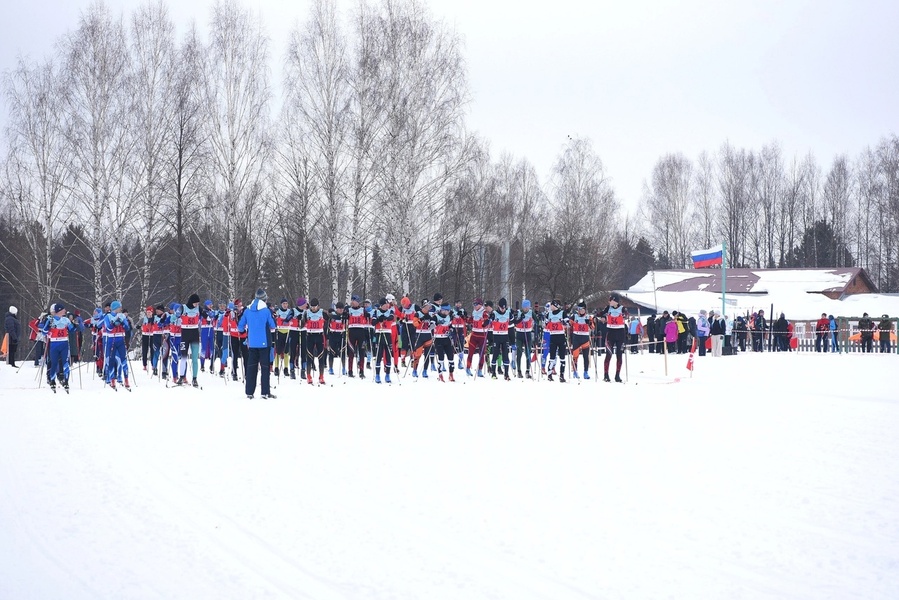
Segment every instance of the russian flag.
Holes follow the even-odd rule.
[[[693,251],[691,254],[694,268],[702,268],[717,265],[721,265],[723,262],[723,245],[719,245],[705,250]]]

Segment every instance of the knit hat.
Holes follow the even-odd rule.
[[[319,301],[317,298],[313,297],[309,302],[309,303],[311,307],[315,307],[319,306]]]
[[[235,298],[233,302],[235,306],[241,306],[242,304],[242,302],[240,298],[238,297],[236,298]]]
[[[560,308],[562,307],[562,302],[558,299],[553,299],[550,304],[555,307]]]
[[[188,300],[187,305],[191,308],[195,307],[200,301],[200,297],[195,293],[189,296]]]
[[[524,299],[521,305],[522,309],[530,309],[531,307],[531,301],[527,299]]]
[[[446,311],[450,311],[451,309],[451,305],[448,303],[444,303],[440,306],[440,310]]]
[[[433,298],[433,302],[436,304],[440,303],[443,299],[443,295],[438,292],[434,294]]]
[[[227,305],[227,309],[229,310],[233,310],[235,309],[235,305],[233,302],[229,302]]]
[[[484,303],[482,299],[483,298],[477,297],[479,298],[475,298],[473,302],[473,305],[483,305]]]
[[[145,312],[151,312],[155,309],[154,308],[152,305],[148,305],[145,310],[147,311]]]
[[[261,287],[256,290],[255,294],[255,298],[264,301],[268,300],[267,299],[267,295],[266,291],[262,288]]]
[[[379,300],[378,306],[382,306],[388,304],[389,304],[388,299],[385,297]]]
[[[404,296],[401,300],[400,302],[402,307],[408,309],[411,305],[411,301],[408,297]]]
[[[172,311],[176,311],[179,306],[178,303],[174,302],[172,302],[168,305],[168,309]]]
[[[160,304],[158,304],[155,308],[154,310],[162,312],[165,312],[165,308],[164,305]]]
[[[9,308],[9,312],[14,315],[16,315],[18,311],[17,307],[13,306],[10,306]]]
[[[306,298],[301,296],[302,297],[298,297],[296,301],[296,305],[299,307],[306,305]]]
[[[211,299],[207,299],[204,303],[204,306],[213,306],[213,302]]]
[[[699,314],[702,316],[706,316],[707,314],[707,312],[703,309],[699,311]],[[714,310],[713,313],[711,314],[714,314]]]
[[[279,304],[289,303],[288,299],[286,298],[282,298]]]
[[[504,308],[507,307],[507,302],[506,298],[503,297],[498,300],[498,305],[500,308]]]
[[[335,305],[335,309],[344,309],[344,307],[345,307],[343,302],[338,301]]]
[[[395,302],[395,296],[392,294],[388,293],[385,297],[388,302],[390,303]]]
[[[356,302],[360,302],[361,300],[359,296],[355,294],[354,293],[351,297],[351,301]]]
[[[487,300],[484,304],[484,306],[490,307],[493,308],[494,304],[491,300]]]
[[[110,306],[111,310],[115,311],[116,310],[121,309],[122,305],[120,301],[116,300],[110,304]],[[58,306],[57,311],[62,310],[64,306],[60,305],[56,305]]]
[[[579,309],[586,310],[587,307],[585,302],[582,300],[577,303],[577,308]]]

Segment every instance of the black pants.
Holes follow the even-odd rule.
[[[389,373],[392,363],[393,352],[392,343],[392,336],[390,330],[378,332],[374,338],[373,351],[376,373],[380,373],[380,368],[383,360],[387,372]]]
[[[249,370],[248,359],[248,348],[243,342],[244,340],[238,337],[230,336],[232,364],[232,375],[238,375],[238,359],[241,358],[244,362],[245,370]],[[268,353],[266,353],[266,365],[270,363]]]
[[[255,393],[257,376],[260,366],[262,370],[261,383],[261,392],[264,397],[270,394],[270,347],[264,347],[262,348],[251,348],[247,349],[246,365],[246,382],[245,387],[246,393],[249,397]]]
[[[152,335],[147,335],[145,334],[141,336],[141,353],[142,365],[146,371],[148,362],[151,357],[152,347],[151,343],[152,339]]]
[[[334,359],[337,358],[342,369],[343,368],[345,355],[346,335],[342,330],[341,332],[328,333],[328,362],[329,368],[333,368]]]
[[[508,375],[509,359],[509,338],[508,334],[501,334],[493,333],[493,353],[490,364],[490,372],[495,373],[497,363],[501,359],[505,374]]]
[[[533,332],[517,332],[516,335],[518,351],[516,358],[516,366],[519,373],[521,372],[521,359],[524,358],[526,370],[529,374],[530,370],[531,354],[533,350]]]
[[[348,333],[349,347],[347,351],[350,359],[348,369],[352,374],[353,368],[353,362],[354,358],[358,360],[359,373],[364,373],[364,368],[366,356],[366,344],[368,337],[368,332],[367,328],[361,327],[351,327]]]
[[[444,359],[448,359],[449,365],[449,372],[453,374],[455,366],[455,354],[452,340],[448,337],[435,337],[433,343],[438,362],[438,371],[442,372],[446,370],[444,363]]]
[[[604,373],[608,375],[612,354],[616,354],[616,374],[620,373],[626,333],[624,329],[609,329],[607,335],[605,348],[606,354],[604,361]]]
[[[307,357],[306,355],[307,368],[317,363],[318,367],[319,373],[323,375],[327,360],[325,352],[325,342],[324,333],[307,333],[307,338],[306,342],[307,348]]]
[[[567,355],[567,342],[564,334],[550,334],[549,351],[549,360],[554,361],[558,356],[560,364],[560,374],[564,375],[565,363],[565,358]]]
[[[18,345],[18,342],[8,341],[8,362],[12,367],[16,367],[16,357]]]

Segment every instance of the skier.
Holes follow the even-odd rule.
[[[354,359],[358,360],[358,369],[360,379],[364,379],[364,369],[366,357],[366,351],[365,346],[368,336],[368,331],[369,319],[364,308],[360,304],[360,298],[355,294],[351,296],[351,303],[347,311],[348,318],[347,322],[348,328],[348,359],[349,361],[348,372],[349,377],[354,377],[353,365]]]
[[[504,380],[510,381],[509,370],[509,329],[511,317],[506,298],[503,297],[498,300],[496,309],[493,313],[490,325],[493,336],[493,356],[491,362],[491,374],[493,378],[497,377],[496,370],[502,360]]]
[[[215,355],[215,335],[214,328],[216,321],[216,314],[214,309],[212,300],[208,299],[204,303],[200,311],[201,317],[201,334],[200,371],[205,373],[205,364],[206,360],[210,360],[210,373],[213,372],[213,363]]]
[[[184,382],[180,376],[181,372],[181,359],[184,354],[184,347],[182,343],[182,335],[181,316],[182,308],[179,303],[173,302],[169,304],[168,321],[168,342],[171,364],[171,376],[172,382],[176,385],[180,385]]]
[[[401,311],[398,316],[401,321],[399,328],[400,337],[401,353],[403,359],[403,366],[405,367],[412,356],[415,333],[415,314],[416,310],[408,296],[403,296],[400,301]]]
[[[530,300],[524,299],[521,304],[521,309],[517,312],[513,321],[515,325],[517,346],[519,350],[517,354],[516,361],[517,376],[522,379],[521,359],[524,358],[525,364],[525,377],[531,379],[531,356],[533,349],[533,334],[535,322]]]
[[[590,348],[591,332],[593,321],[592,317],[587,314],[587,308],[585,302],[581,301],[577,304],[575,313],[568,319],[571,325],[571,339],[572,359],[571,374],[573,378],[578,378],[578,359],[582,354],[584,358],[584,364],[583,379],[590,379],[589,373],[590,361]]]
[[[312,298],[309,302],[309,306],[305,311],[303,317],[305,324],[307,339],[307,382],[313,385],[312,372],[312,365],[317,363],[319,374],[319,385],[325,384],[324,371],[327,361],[326,350],[325,333],[328,316],[319,305],[318,298]]]
[[[182,334],[179,370],[181,376],[179,380],[179,384],[186,385],[187,357],[189,351],[191,360],[192,387],[200,387],[197,379],[199,367],[199,355],[201,339],[200,325],[201,317],[199,303],[201,298],[195,293],[190,295],[182,310],[181,323]]]
[[[228,308],[228,304],[224,302],[219,302],[219,306],[214,315],[215,350],[210,369],[212,371],[215,360],[218,359],[220,364],[219,373],[219,377],[224,377],[227,363],[229,345],[225,341],[230,339],[230,333],[225,333],[225,327],[228,322],[226,318]]]
[[[106,365],[106,382],[115,390],[117,380],[123,380],[125,389],[130,389],[129,378],[129,372],[126,352],[125,337],[130,325],[127,319],[121,312],[122,306],[120,301],[116,300],[110,303],[110,312],[103,317],[103,338],[105,342],[104,350]]]
[[[447,303],[441,305],[437,314],[434,318],[434,339],[433,344],[438,363],[438,380],[444,382],[444,377],[443,373],[447,371],[446,361],[448,358],[448,381],[454,382],[455,355],[451,338],[453,317],[451,313],[452,307]]]
[[[474,354],[479,354],[479,363],[477,369],[477,373],[478,377],[483,377],[483,368],[485,360],[485,352],[487,340],[487,322],[489,315],[486,311],[482,298],[476,298],[473,302],[473,310],[471,314],[471,333],[468,343],[468,350],[466,362],[466,375],[472,376],[471,367]]]
[[[246,376],[245,391],[248,399],[253,399],[255,393],[257,377],[261,366],[261,398],[266,399],[274,399],[275,395],[270,392],[270,354],[271,342],[270,330],[276,326],[270,310],[266,304],[267,295],[264,289],[258,287],[254,299],[242,313],[235,329],[242,336],[235,339],[246,339],[245,372]],[[234,303],[237,305],[239,299]]]
[[[141,359],[144,372],[147,372],[150,364],[152,364],[153,344],[153,332],[155,328],[154,306],[147,306],[144,314],[141,318],[140,326],[141,334]]]
[[[620,375],[624,345],[626,341],[626,328],[625,321],[628,315],[626,309],[620,305],[620,296],[616,291],[610,294],[608,306],[601,311],[601,319],[607,326],[604,366],[604,381],[609,382],[609,368],[613,350],[616,356],[616,369],[615,382],[622,382]]]
[[[308,306],[306,298],[302,296],[296,299],[296,305],[293,310],[294,314],[289,324],[288,346],[290,357],[290,379],[296,379],[296,368],[299,366],[301,370],[300,377],[306,379],[305,355],[306,349],[306,332],[302,322],[301,316]]]
[[[373,343],[373,352],[375,364],[375,383],[382,383],[380,378],[382,359],[383,359],[385,376],[384,381],[388,384],[392,382],[390,378],[393,353],[393,333],[396,316],[395,310],[390,304],[389,300],[385,297],[380,300],[378,307],[373,311],[371,320],[375,328],[375,335]]]
[[[57,378],[63,388],[68,392],[70,368],[69,333],[74,330],[74,325],[66,315],[64,304],[56,303],[51,307],[50,314],[42,324],[42,330],[47,337],[49,346],[47,360],[47,378],[50,388],[55,391]]]
[[[274,317],[276,325],[275,350],[274,371],[275,377],[278,377],[282,371],[287,376],[289,370],[288,349],[288,341],[290,334],[290,323],[294,317],[294,313],[293,309],[289,307],[289,302],[287,298],[282,298],[275,312]]]
[[[567,321],[562,303],[558,299],[554,299],[551,303],[550,309],[547,314],[544,331],[548,333],[549,341],[548,345],[549,349],[549,358],[547,366],[548,376],[548,380],[553,381],[553,369],[557,359],[559,363],[559,381],[565,383],[565,361],[567,354],[567,344],[565,332],[565,328]]]
[[[412,362],[412,377],[418,378],[418,367],[423,355],[425,360],[422,369],[422,377],[428,378],[428,369],[433,342],[432,331],[434,316],[431,311],[432,307],[428,299],[423,299],[421,305],[413,306],[416,310],[415,317],[416,326],[415,337],[412,348],[413,355]]]
[[[346,364],[345,357],[347,342],[347,317],[345,311],[345,307],[343,302],[337,302],[334,309],[330,310],[328,341],[328,357],[329,375],[334,375],[333,365],[335,357],[338,358],[341,374],[346,375]]]
[[[247,365],[248,349],[245,343],[247,336],[246,332],[239,329],[238,325],[245,311],[240,298],[236,298],[229,306],[233,306],[229,312],[228,318],[229,318],[228,326],[230,341],[230,355],[232,363],[232,381],[238,381],[238,362],[243,359],[244,370],[246,373]]]
[[[451,324],[452,330],[451,340],[457,354],[458,361],[457,368],[461,370],[464,368],[463,357],[465,347],[466,325],[468,317],[461,300],[456,300],[451,314],[452,318]]]

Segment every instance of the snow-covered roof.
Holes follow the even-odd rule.
[[[775,316],[783,312],[789,320],[816,320],[823,313],[836,316],[861,316],[865,311],[877,319],[883,314],[899,317],[899,294],[883,294],[869,293],[844,295],[839,299],[832,299],[820,292],[840,293],[861,270],[855,269],[793,269],[771,270],[727,269],[726,313],[732,315],[751,313],[763,309],[767,315],[773,310]],[[696,270],[655,271],[657,289],[653,289],[653,272],[649,273],[629,289],[619,291],[629,300],[653,312],[676,310],[695,315],[701,309],[722,311],[721,272],[717,269]],[[735,271],[733,284],[731,271]]]
[[[817,269],[726,269],[727,293],[770,293],[781,290],[809,292],[832,292],[841,293],[854,278],[861,275],[868,281],[862,269],[855,267],[849,268]],[[701,290],[720,293],[722,286],[722,269],[691,269],[689,270],[668,270],[650,271],[629,289],[627,293],[656,290],[673,291],[692,291]]]

